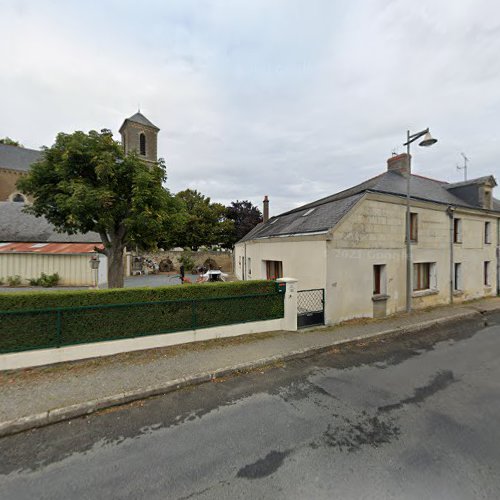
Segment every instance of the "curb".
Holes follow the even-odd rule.
[[[397,334],[408,334],[420,331],[433,326],[446,324],[483,315],[484,312],[476,309],[452,316],[424,321],[407,327],[400,327],[367,334],[348,339],[334,341],[326,345],[309,347],[284,354],[280,354],[244,363],[238,364],[169,381],[165,383],[134,390],[94,400],[54,409],[0,423],[0,437],[11,435],[24,431],[87,415],[108,408],[155,396],[166,394],[186,387],[199,385],[217,379],[280,362],[304,358],[325,352],[338,345],[353,343],[362,340],[370,339]]]

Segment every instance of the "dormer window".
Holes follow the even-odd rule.
[[[140,153],[142,156],[146,156],[146,137],[144,133],[140,133],[139,138]]]

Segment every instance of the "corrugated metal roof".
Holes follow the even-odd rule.
[[[103,244],[67,243],[60,243],[16,242],[5,242],[0,244],[0,253],[28,253],[51,254],[81,254],[94,252],[96,247],[102,249],[103,249]]]

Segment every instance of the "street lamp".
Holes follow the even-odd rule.
[[[410,223],[411,223],[410,200],[411,163],[410,144],[423,137],[422,141],[419,144],[419,146],[428,147],[436,143],[437,139],[433,138],[430,133],[428,127],[426,129],[411,135],[409,129],[407,132],[407,140],[403,145],[407,146],[408,164],[407,178],[406,195],[406,258],[407,262],[406,279],[406,311],[411,313],[412,307],[412,268]]]

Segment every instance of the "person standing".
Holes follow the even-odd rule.
[[[183,264],[181,264],[180,269],[180,271],[181,283],[184,284],[185,274],[185,269]]]

